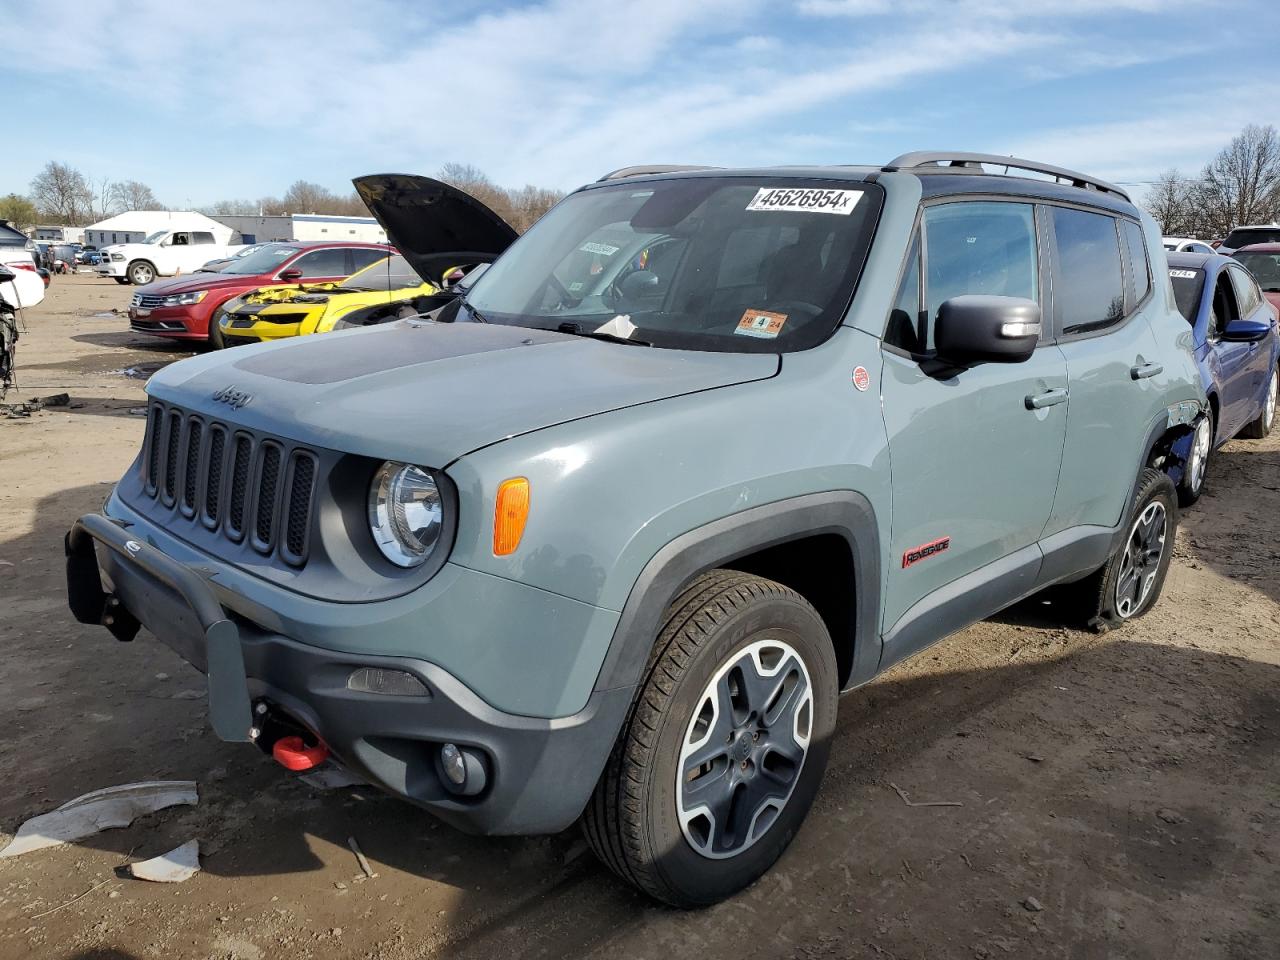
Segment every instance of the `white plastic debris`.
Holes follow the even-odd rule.
[[[177,883],[188,879],[200,870],[199,857],[199,840],[191,840],[164,854],[148,860],[128,865],[128,872],[135,878],[156,882]]]
[[[624,339],[629,339],[637,328],[631,321],[630,314],[619,314],[597,328],[594,332]]]
[[[128,826],[138,817],[177,805],[196,805],[198,801],[196,781],[148,781],[106,788],[75,798],[51,812],[37,816],[23,823],[8,846],[0,851],[0,858],[11,857],[36,850],[82,839],[104,830]]]

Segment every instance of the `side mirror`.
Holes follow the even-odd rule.
[[[278,275],[278,279],[289,283],[301,280],[303,276],[303,272],[297,268],[291,268],[281,271]]]
[[[1040,308],[1035,302],[1024,298],[983,295],[961,295],[945,301],[939,308],[934,335],[937,360],[960,367],[965,367],[987,362],[1016,363],[1028,360],[1036,348],[1042,329]]]
[[[1220,336],[1224,341],[1239,342],[1255,342],[1263,339],[1270,333],[1271,325],[1269,321],[1238,318],[1227,323]]]

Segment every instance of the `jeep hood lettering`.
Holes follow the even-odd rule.
[[[480,447],[557,424],[644,403],[771,377],[780,369],[777,355],[680,351],[616,344],[549,331],[502,325],[401,321],[388,325],[331,333],[297,342],[266,344],[203,355],[168,366],[151,379],[147,391],[156,397],[206,414],[211,418],[321,447],[383,459],[403,460],[439,468]],[[252,397],[252,402],[234,411],[212,398],[227,391]]]
[[[424,281],[439,285],[444,273],[453,266],[491,262],[516,239],[517,233],[503,219],[478,200],[461,190],[429,177],[399,174],[381,174],[356,178],[353,183],[360,197],[387,233],[388,239],[404,256]]]

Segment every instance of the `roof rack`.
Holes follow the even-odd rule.
[[[660,164],[650,164],[624,167],[613,171],[600,178],[597,182],[602,182],[630,177],[679,172],[707,170],[720,168],[702,165]]]
[[[1131,199],[1125,190],[1109,182],[1067,169],[1043,163],[1007,156],[977,153],[916,151],[904,154],[891,161],[881,169],[886,172],[930,166],[942,168],[958,168],[983,174],[982,165],[986,164],[1048,175],[1060,180],[1067,180],[1072,186],[1113,194],[1127,201]]]

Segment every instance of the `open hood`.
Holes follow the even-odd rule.
[[[389,241],[400,251],[423,280],[440,286],[443,274],[453,266],[492,262],[516,239],[517,233],[503,219],[478,200],[461,190],[429,177],[399,174],[380,174],[356,178],[353,183],[360,197],[387,233]]]

